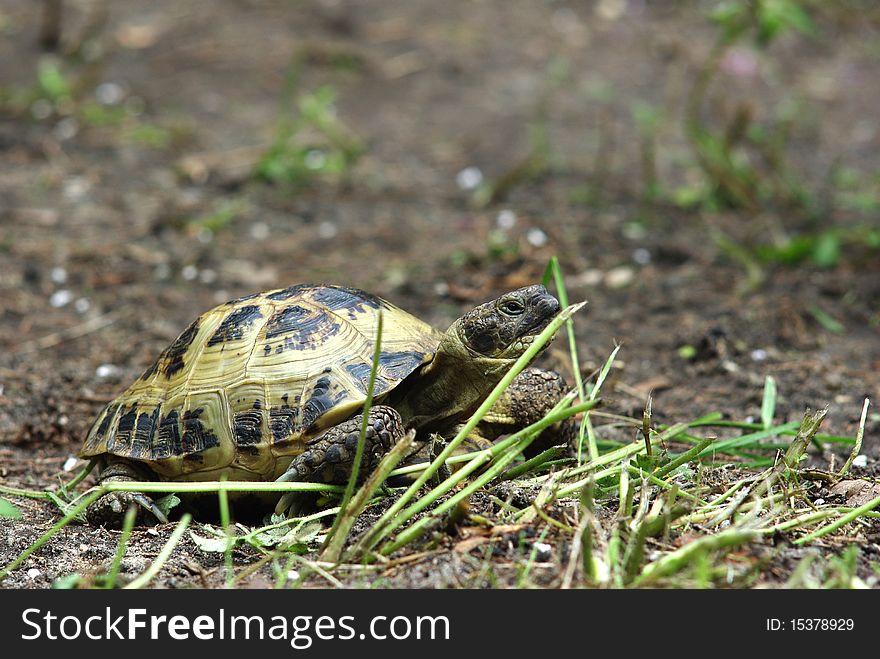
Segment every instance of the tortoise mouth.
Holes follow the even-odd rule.
[[[530,337],[532,341],[535,336],[541,333],[560,312],[560,303],[556,298],[548,293],[541,286],[542,292],[534,295],[530,303],[532,310],[523,320],[518,330],[520,337]]]
[[[524,353],[534,344],[539,334],[541,333],[548,323],[543,323],[540,327],[536,328],[532,333],[526,334],[519,337],[513,342],[505,352],[510,356],[515,358]],[[556,336],[556,332],[541,348],[542,353],[552,343]]]

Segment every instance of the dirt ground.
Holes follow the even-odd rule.
[[[230,298],[300,282],[319,281],[366,288],[443,329],[464,310],[505,290],[539,281],[551,256],[558,255],[572,300],[590,301],[575,321],[584,374],[600,367],[617,341],[623,345],[605,393],[606,410],[639,417],[651,390],[655,424],[674,423],[717,411],[736,421],[759,416],[764,379],[772,374],[780,391],[776,421],[798,420],[806,408],[830,407],[822,432],[853,437],[865,397],[880,401],[880,257],[866,241],[845,241],[835,264],[760,262],[761,281],[750,286],[749,269],[718,235],[738,245],[769,244],[822,229],[880,225],[880,204],[845,205],[837,182],[842,166],[878,186],[880,134],[876,121],[876,92],[880,77],[880,11],[866,3],[833,2],[814,15],[816,35],[785,34],[764,50],[746,43],[723,63],[705,104],[710,121],[723,126],[743,107],[756,127],[776,125],[781,108],[790,107],[788,162],[818,202],[808,212],[773,203],[754,210],[670,202],[702,177],[681,126],[686,94],[711,50],[718,30],[705,16],[712,3],[617,1],[350,2],[346,0],[66,1],[59,57],[48,61],[39,40],[40,9],[33,0],[6,0],[0,14],[0,484],[38,490],[70,478],[82,465],[71,460],[100,407],[127,386],[201,312]],[[519,559],[535,538],[513,533],[486,555],[486,545],[451,535],[379,572],[311,574],[308,585],[437,587],[517,585]],[[340,174],[315,175],[299,185],[255,179],[254,164],[277,137],[287,88],[295,99],[326,85],[337,91],[329,120],[362,146],[362,155]],[[47,588],[59,577],[105,570],[116,549],[119,532],[73,524],[4,580],[3,587]],[[203,552],[186,537],[153,586],[200,587],[222,584],[222,555]],[[0,565],[10,562],[60,517],[46,502],[14,498],[25,519],[0,518]],[[122,573],[142,572],[168,537],[170,526],[135,533]],[[646,148],[635,107],[655,109],[655,172],[665,195],[645,201]],[[561,541],[531,569],[530,584],[556,587],[569,548]],[[878,474],[880,416],[870,414],[860,475]],[[783,583],[797,556],[793,550],[753,583]],[[274,576],[265,568],[242,580],[243,587],[271,587]],[[566,342],[558,339],[546,361],[566,371]],[[474,203],[481,182],[501,182],[487,203]],[[70,84],[69,99],[52,85],[53,69]],[[812,456],[820,466],[842,463],[840,454]],[[312,125],[297,138],[327,142]],[[544,168],[530,171],[537,148],[545,157]],[[476,497],[471,510],[490,512],[491,504]],[[247,565],[255,556],[237,551],[236,564]],[[311,154],[313,166],[333,150]]]

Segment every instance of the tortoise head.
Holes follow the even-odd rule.
[[[533,285],[507,293],[494,300],[478,306],[461,317],[458,322],[459,335],[465,346],[475,353],[493,359],[515,359],[525,352],[534,339],[560,311],[560,302],[542,285]]]

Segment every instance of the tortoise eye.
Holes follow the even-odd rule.
[[[519,315],[523,313],[525,309],[523,305],[519,302],[514,300],[510,300],[501,304],[499,308],[503,313],[507,315],[514,316]]]

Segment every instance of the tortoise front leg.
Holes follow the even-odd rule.
[[[285,472],[276,480],[280,482],[315,482],[339,484],[347,483],[350,478],[364,416],[359,414],[335,426],[308,442],[306,450],[294,458]],[[381,405],[370,408],[362,462],[359,469],[358,481],[362,482],[387,452],[405,434],[401,417],[395,409]],[[301,493],[290,492],[282,496],[276,508],[276,514],[287,514],[290,509],[295,508]]]
[[[523,370],[505,391],[503,395],[482,420],[478,427],[481,436],[493,440],[502,435],[513,433],[538,421],[550,412],[568,392],[569,388],[563,377],[558,372],[532,367]],[[570,449],[576,444],[578,433],[578,424],[572,416],[546,429],[533,441],[525,452],[527,456],[533,456],[552,446],[565,443]]]
[[[516,432],[540,420],[553,409],[569,390],[566,382],[558,373],[529,366],[518,375],[476,427],[459,445],[452,454],[457,455],[489,449],[498,437]],[[529,458],[550,447],[559,444],[567,444],[570,452],[578,439],[578,424],[570,417],[544,430],[524,452]],[[437,455],[430,442],[425,442],[404,464],[432,461]],[[459,423],[443,433],[443,440],[448,441],[455,436],[465,424]],[[404,482],[411,482],[413,477],[398,477]],[[462,467],[462,462],[452,467],[452,471]]]
[[[167,518],[151,499],[142,493],[136,492],[121,491],[107,493],[89,505],[86,511],[86,518],[90,524],[112,528],[121,528],[127,510],[132,504],[139,507],[136,523],[141,524],[156,523],[167,523]],[[154,480],[152,476],[125,459],[109,455],[98,477],[99,485],[108,482],[125,482]]]

